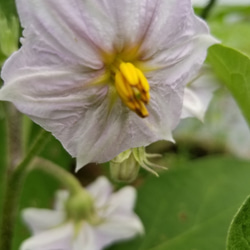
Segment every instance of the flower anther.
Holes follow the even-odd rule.
[[[148,104],[150,97],[149,91],[150,87],[146,78],[140,69],[136,68],[132,63],[126,63],[122,62],[119,67],[115,74],[115,85],[117,92],[124,104],[138,115],[143,118],[149,115],[148,111],[145,106],[145,104]]]

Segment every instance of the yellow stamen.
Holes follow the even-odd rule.
[[[130,63],[126,63],[122,62],[119,67],[121,72],[126,79],[129,83],[129,84],[133,85],[137,85],[138,83],[138,75],[137,70],[134,65]]]
[[[135,111],[139,116],[143,117],[147,117],[149,115],[148,111],[145,106],[143,102],[138,103],[140,104],[140,108],[135,110]]]
[[[146,78],[142,72],[143,71],[140,71],[137,67],[136,69],[137,73],[140,80],[140,84],[145,92],[148,92],[150,89],[150,87]]]
[[[124,78],[122,74],[118,71],[115,76],[115,84],[117,91],[120,96],[124,101],[128,101],[133,99],[133,92],[131,88],[125,84],[124,83]]]
[[[150,87],[146,78],[142,72],[131,63],[126,63],[122,62],[119,66],[119,69],[115,73],[115,85],[117,92],[125,105],[141,117],[143,118],[149,115],[149,114],[145,105],[149,103],[150,95],[149,93]]]

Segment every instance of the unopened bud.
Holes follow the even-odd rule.
[[[110,162],[110,170],[111,176],[115,181],[126,182],[131,182],[137,178],[140,167],[141,167],[150,172],[158,176],[158,174],[154,169],[164,170],[168,169],[166,167],[156,164],[148,160],[151,158],[159,157],[162,155],[156,154],[150,154],[146,153],[145,148],[146,147],[139,147],[137,148],[133,148],[125,151],[121,153],[112,160]]]
[[[132,152],[133,151],[129,149],[129,150],[123,152],[116,157],[111,161],[110,162],[110,169],[111,177],[115,180],[121,182],[131,182],[137,178],[140,167],[139,163],[136,160]]]

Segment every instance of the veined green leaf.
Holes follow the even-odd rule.
[[[250,174],[249,162],[242,161],[231,158],[214,157],[178,164],[158,178],[150,177],[139,187],[136,211],[144,223],[145,229],[145,235],[126,243],[117,244],[109,248],[109,250],[197,250],[220,250],[225,249],[227,232],[231,220],[244,199],[249,194],[250,186],[249,178]]]
[[[227,246],[227,250],[249,250],[250,248],[250,195],[246,200],[240,208],[233,220],[228,234]]]
[[[215,45],[211,47],[210,46],[208,56],[208,61],[212,66],[215,72],[218,76],[228,88],[235,99],[241,110],[250,127],[250,114],[249,110],[250,106],[250,59],[246,56],[239,52],[231,48],[220,45]]]

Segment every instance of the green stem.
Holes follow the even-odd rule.
[[[21,127],[21,144],[22,142],[21,147],[22,154],[24,157],[28,151],[28,147],[32,126],[33,123],[31,119],[30,121],[30,118],[24,115],[22,116]]]
[[[52,162],[48,160],[37,157],[32,163],[31,167],[30,165],[30,170],[36,170],[36,169],[44,172],[52,176],[60,182],[63,186],[69,190],[72,195],[74,195],[78,193],[79,192],[84,192],[84,190],[81,185],[80,183],[72,174],[61,167]]]
[[[7,116],[9,133],[9,155],[10,157],[8,167],[8,172],[11,172],[21,159],[22,158],[21,145],[21,125],[20,127],[22,117],[18,110],[15,108],[13,104],[8,103],[7,108],[8,115]]]
[[[204,8],[201,14],[201,16],[204,20],[208,18],[208,14],[209,15],[211,10],[215,4],[216,2],[216,0],[210,0],[206,7]]]
[[[27,172],[29,165],[33,159],[35,155],[37,155],[42,149],[50,137],[44,129],[38,136],[28,153],[20,163],[13,171],[10,175],[8,179],[3,201],[3,216],[0,229],[0,249],[7,250],[11,250],[13,235],[16,217],[18,209],[19,200],[22,188]]]
[[[6,103],[2,102],[0,104],[0,121],[0,130],[2,143],[2,147],[0,147],[0,156],[1,154],[0,161],[0,188],[1,192],[0,203],[0,222],[2,219],[3,212],[2,214],[3,199],[2,195],[3,195],[7,180],[8,172],[8,168],[10,160],[9,140],[9,125],[6,113],[7,113],[7,110]]]

